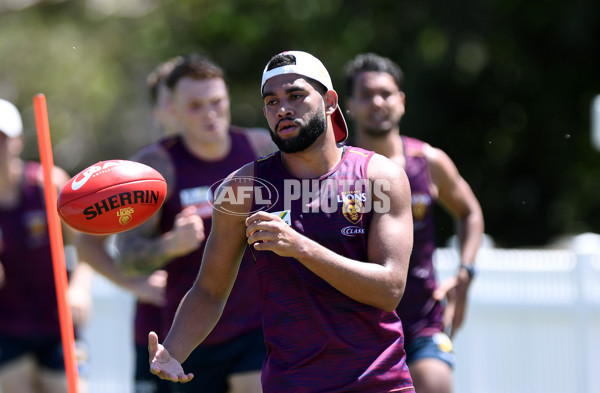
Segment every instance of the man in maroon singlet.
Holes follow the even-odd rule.
[[[151,166],[161,172],[168,184],[167,197],[159,212],[141,226],[118,235],[117,246],[122,270],[137,274],[163,269],[167,272],[166,303],[162,310],[162,326],[155,328],[161,332],[168,331],[180,302],[188,289],[192,286],[201,264],[205,238],[211,231],[213,193],[216,186],[236,168],[274,150],[274,146],[267,131],[262,129],[244,129],[230,125],[230,100],[223,70],[206,57],[192,54],[185,56],[166,79],[167,86],[171,89],[174,109],[178,116],[180,131],[140,150],[132,159]],[[197,377],[192,383],[184,385],[171,384],[171,392],[257,393],[261,391],[260,374],[266,351],[262,332],[258,283],[250,254],[244,257],[239,276],[221,320],[212,333],[187,360],[186,366],[193,370]]]
[[[111,255],[107,252],[107,242],[110,236],[101,236],[78,233],[75,240],[80,258],[90,264],[99,273],[114,283],[132,293],[136,299],[134,323],[134,393],[169,393],[169,383],[161,380],[148,371],[147,360],[147,337],[148,331],[158,329],[162,322],[162,307],[165,302],[164,289],[166,285],[166,271],[158,270],[149,274],[131,275],[125,275],[119,268]],[[147,77],[147,85],[152,108],[153,119],[163,135],[173,135],[179,131],[179,123],[172,104],[172,93],[166,85],[165,80],[174,67],[183,60],[182,56],[177,56],[161,62]]]
[[[169,333],[162,346],[153,332],[150,336],[151,370],[162,378],[186,383],[195,377],[184,372],[181,365],[195,346],[203,341],[219,318],[240,264],[240,256],[249,244],[255,258],[262,296],[263,325],[268,352],[262,376],[263,390],[267,393],[294,392],[298,393],[343,392],[381,393],[388,392],[414,392],[405,359],[401,321],[394,311],[403,294],[412,241],[412,227],[409,184],[404,171],[384,157],[362,149],[339,145],[347,138],[347,128],[328,72],[320,61],[306,52],[290,51],[274,56],[265,67],[261,85],[265,116],[279,151],[244,166],[232,174],[216,193],[211,232],[207,240],[201,272],[181,304]]]
[[[402,73],[399,67],[389,59],[373,54],[361,54],[347,64],[345,73],[348,98],[348,110],[357,127],[357,145],[374,151],[387,157],[405,170],[410,181],[414,229],[414,243],[409,267],[405,294],[397,309],[404,328],[407,360],[418,393],[447,393],[452,391],[452,368],[454,364],[454,355],[451,342],[445,331],[452,335],[462,324],[466,305],[467,291],[473,278],[475,257],[483,235],[483,217],[480,205],[468,184],[460,175],[452,160],[442,151],[416,139],[400,135],[399,122],[404,113],[405,96],[402,90]],[[433,211],[433,202],[440,202],[456,220],[461,251],[461,264],[456,277],[438,287],[434,274],[433,255],[436,245]],[[442,304],[444,297],[448,302],[445,308]]]
[[[0,99],[0,392],[5,393],[65,393],[68,388],[63,354],[51,248],[48,228],[42,166],[38,162],[26,161],[21,158],[24,142],[21,117],[16,107],[8,101]],[[70,276],[68,297],[71,307],[89,305],[89,287],[91,269],[86,264],[77,264]],[[52,179],[57,190],[61,189],[69,180],[68,173],[56,166],[52,171]],[[81,308],[72,311],[75,328],[85,318],[86,310]],[[65,227],[65,240],[69,240],[72,231]]]

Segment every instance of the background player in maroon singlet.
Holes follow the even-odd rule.
[[[473,279],[475,257],[483,236],[484,224],[481,208],[478,201],[467,182],[462,178],[452,160],[441,150],[416,139],[400,136],[399,122],[405,112],[405,95],[402,91],[402,73],[399,67],[389,59],[373,54],[360,54],[347,64],[345,72],[348,109],[357,127],[357,145],[377,152],[389,158],[405,170],[410,181],[414,228],[414,242],[408,274],[405,294],[397,309],[404,327],[407,361],[418,393],[443,393],[452,391],[452,371],[454,356],[450,339],[443,333],[446,329],[452,336],[463,323],[469,285]],[[461,266],[455,277],[438,287],[435,278],[432,257],[436,245],[433,209],[433,202],[440,202],[456,220],[460,247]],[[444,310],[441,301],[445,298],[447,302]]]
[[[16,107],[10,102],[0,99],[0,392],[5,393],[63,393],[67,391],[67,380],[65,372],[55,286],[44,193],[42,167],[38,162],[25,161],[20,157],[24,146],[21,117]],[[85,321],[89,312],[91,269],[86,264],[77,264],[70,275],[68,299],[71,306],[75,328]],[[52,172],[52,179],[58,191],[69,179],[68,173],[56,166]],[[73,232],[65,225],[64,230],[65,240],[69,241]],[[84,376],[80,371],[80,389],[84,389]]]
[[[113,258],[107,251],[109,236],[101,236],[78,233],[75,240],[80,258],[90,264],[99,273],[121,287],[133,293],[137,300],[134,325],[135,362],[134,369],[134,393],[169,393],[169,384],[150,373],[147,366],[147,332],[159,328],[162,322],[161,312],[165,302],[166,271],[158,270],[154,273],[131,276],[125,275],[119,268]],[[172,93],[166,85],[165,80],[174,67],[184,59],[180,55],[160,63],[147,77],[147,85],[152,107],[153,118],[162,134],[171,135],[177,133],[179,129],[178,120],[172,105]]]
[[[235,195],[247,187],[243,180],[250,176],[266,176],[284,197],[285,181],[311,180],[336,182],[340,179],[382,181],[388,186],[384,192],[371,200],[374,204],[388,200],[387,209],[366,214],[355,204],[354,209],[344,208],[349,201],[364,200],[362,188],[335,195],[335,212],[328,213],[321,209],[311,210],[303,203],[293,202],[290,212],[256,211],[253,207],[259,198],[224,199],[213,211],[213,228],[208,238],[201,271],[182,302],[164,345],[160,345],[156,334],[150,333],[151,370],[163,378],[181,382],[193,380],[194,376],[183,371],[181,364],[196,345],[203,341],[219,318],[238,270],[240,255],[249,243],[255,257],[261,284],[265,338],[269,351],[262,376],[264,392],[414,392],[405,359],[401,322],[394,311],[403,294],[412,241],[412,228],[409,185],[404,171],[384,157],[353,147],[345,148],[337,143],[346,140],[347,128],[327,71],[319,60],[306,52],[290,51],[275,56],[265,67],[261,90],[264,103],[264,113],[280,151],[249,164],[236,171],[220,191]],[[269,207],[289,209],[284,199]],[[333,192],[342,192],[337,186]]]
[[[220,183],[231,171],[275,149],[266,129],[242,129],[230,125],[230,98],[222,69],[205,57],[192,54],[184,57],[165,80],[173,95],[174,106],[181,128],[179,132],[146,147],[136,154],[133,159],[148,164],[161,172],[168,183],[167,199],[160,211],[142,226],[118,235],[117,242],[122,268],[128,272],[141,273],[164,268],[168,273],[165,306],[162,313],[163,326],[156,329],[168,330],[180,301],[195,279],[201,264],[205,236],[210,232],[211,225],[213,185]],[[195,382],[185,386],[170,384],[173,392],[261,392],[260,373],[265,354],[264,340],[262,334],[258,283],[249,254],[240,269],[240,275],[221,321],[212,334],[190,357],[187,364],[197,375]]]

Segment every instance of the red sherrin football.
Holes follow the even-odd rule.
[[[167,186],[166,181],[160,173],[151,167],[137,162],[125,160],[108,160],[99,162],[90,166],[72,178],[63,188],[58,197],[58,212],[61,218],[70,226],[82,232],[93,234],[113,234],[133,228],[148,220],[162,205],[166,196]]]

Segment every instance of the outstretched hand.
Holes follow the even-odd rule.
[[[194,376],[192,373],[185,373],[180,363],[176,359],[171,356],[166,348],[158,342],[158,335],[154,332],[150,332],[148,346],[150,366],[150,372],[158,376],[159,378],[176,382],[185,383],[191,381]]]

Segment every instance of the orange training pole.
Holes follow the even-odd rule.
[[[52,254],[53,266],[57,299],[61,334],[68,388],[68,393],[78,393],[78,374],[76,363],[74,332],[71,311],[67,298],[68,281],[67,277],[62,233],[59,216],[56,209],[57,203],[57,192],[52,181],[52,171],[54,167],[45,95],[38,94],[33,98],[37,130],[40,156],[43,169],[45,200]]]

